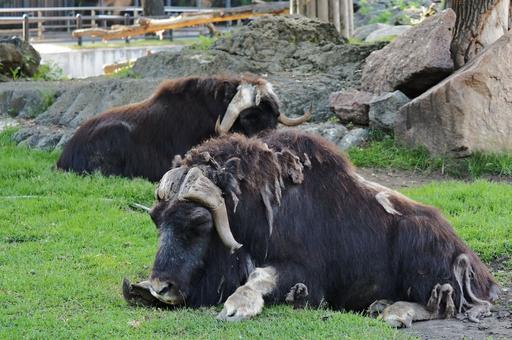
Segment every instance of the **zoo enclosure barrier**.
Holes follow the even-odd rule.
[[[120,7],[83,6],[85,7],[39,7],[17,8],[0,8],[0,36],[15,35],[21,35],[24,40],[28,41],[31,33],[34,32],[39,40],[43,40],[45,32],[70,32],[76,28],[92,28],[101,26],[105,28],[111,23],[128,25],[141,16],[142,12],[142,8],[136,6]],[[185,13],[206,13],[223,8],[212,8],[165,6],[164,13],[169,16]],[[230,1],[226,1],[226,9],[230,5]]]

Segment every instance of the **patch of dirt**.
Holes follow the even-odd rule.
[[[467,178],[457,178],[442,174],[439,172],[431,172],[433,173],[409,171],[394,169],[368,168],[357,168],[357,172],[368,180],[370,180],[391,188],[396,189],[419,186],[431,183],[432,182],[454,180],[460,180],[469,182],[473,179]],[[498,182],[512,184],[512,176],[503,176],[487,175],[480,178],[494,182]]]
[[[394,189],[398,189],[423,185],[436,181],[452,179],[450,177],[444,176],[439,173],[425,173],[392,169],[364,168],[357,168],[357,172],[366,179]]]

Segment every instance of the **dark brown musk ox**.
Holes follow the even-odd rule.
[[[182,155],[192,147],[213,136],[231,131],[251,136],[263,130],[276,128],[278,122],[291,126],[298,125],[309,118],[309,113],[294,119],[289,118],[279,111],[279,100],[268,81],[252,76],[241,77],[190,77],[164,81],[150,98],[138,103],[113,108],[85,122],[76,132],[65,146],[57,164],[57,168],[78,173],[90,173],[98,170],[105,175],[115,175],[127,177],[141,177],[157,182],[169,168],[175,155]]]
[[[488,313],[498,289],[490,273],[475,253],[468,248],[436,209],[416,202],[397,192],[361,177],[347,159],[330,143],[314,136],[292,131],[269,130],[253,138],[235,134],[212,139],[189,151],[184,158],[176,160],[174,167],[164,175],[156,189],[156,202],[149,212],[159,234],[158,249],[149,280],[131,285],[127,279],[123,284],[123,293],[128,302],[155,305],[198,307],[225,303],[218,317],[223,320],[243,320],[259,314],[265,304],[292,303],[296,305],[318,306],[324,303],[333,308],[381,314],[384,320],[397,327],[410,326],[412,321],[451,317],[457,312],[465,312],[470,320],[477,321],[480,316]]]

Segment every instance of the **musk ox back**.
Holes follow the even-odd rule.
[[[279,112],[279,101],[270,84],[264,79],[252,77],[232,78],[217,77],[209,78],[188,77],[163,82],[151,97],[141,102],[114,108],[85,122],[65,146],[61,156],[57,163],[57,168],[78,173],[89,173],[97,170],[106,175],[115,175],[129,177],[142,177],[156,182],[169,169],[174,155],[182,155],[192,147],[216,134],[222,134],[230,131],[242,133],[250,136],[262,130],[275,128],[278,122],[288,125],[297,125],[307,119],[308,115],[295,119],[288,118]]]
[[[382,313],[386,321],[397,326],[408,326],[415,320],[452,316],[457,311],[466,311],[472,320],[488,311],[497,289],[492,277],[478,257],[458,238],[453,229],[436,209],[413,201],[392,190],[362,178],[333,145],[319,138],[290,131],[266,131],[254,139],[235,134],[210,140],[190,151],[164,175],[156,191],[157,200],[150,213],[159,233],[159,245],[150,279],[135,285],[124,284],[125,297],[131,302],[142,291],[157,303],[195,307],[225,303],[219,318],[226,320],[238,320],[252,317],[262,310],[264,302],[317,306],[326,302],[331,308],[361,311],[370,307],[372,312]]]

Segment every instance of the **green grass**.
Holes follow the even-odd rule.
[[[105,177],[98,175],[82,177],[52,170],[57,154],[16,147],[9,142],[12,130],[0,136],[0,339],[25,338],[148,338],[152,337],[191,338],[228,338],[251,337],[275,339],[333,337],[380,339],[405,338],[401,334],[379,322],[353,314],[321,310],[296,311],[284,306],[266,309],[262,316],[245,323],[223,323],[214,318],[220,307],[198,310],[167,311],[129,307],[123,300],[120,288],[124,276],[135,280],[147,277],[153,260],[157,243],[155,229],[148,215],[128,209],[129,203],[134,202],[151,205],[155,186],[147,181]]]
[[[175,311],[129,307],[123,300],[120,289],[122,278],[126,276],[134,280],[145,278],[148,274],[157,247],[156,232],[148,215],[128,208],[131,202],[152,205],[154,185],[146,181],[111,178],[95,175],[82,177],[53,170],[53,165],[59,154],[32,150],[14,146],[10,140],[13,129],[0,134],[0,339],[27,338],[268,338],[276,339],[313,338],[386,339],[405,338],[405,334],[389,328],[383,323],[353,314],[324,310],[294,310],[285,306],[266,308],[261,316],[244,323],[224,323],[214,319],[221,306],[196,310],[183,309]],[[471,184],[452,182],[405,190],[414,199],[441,207],[461,236],[488,262],[500,259],[507,270],[512,269],[511,220],[512,186],[479,181]]]
[[[512,176],[512,154],[490,154],[476,153],[469,157],[461,159],[452,159],[430,156],[427,150],[420,148],[413,149],[404,147],[399,145],[389,136],[377,136],[366,145],[350,149],[348,153],[350,158],[356,166],[365,167],[373,167],[389,169],[414,170],[418,171],[439,172],[455,177],[462,178],[466,177],[475,178],[488,175],[499,176]]]

